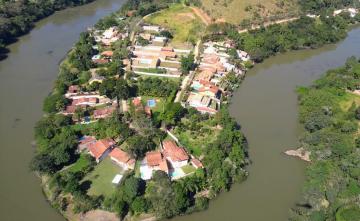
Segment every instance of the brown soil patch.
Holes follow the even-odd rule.
[[[195,7],[191,7],[191,8],[196,15],[202,20],[204,24],[208,25],[212,23],[212,20],[210,16],[202,10],[199,8]]]

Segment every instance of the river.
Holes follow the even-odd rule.
[[[360,55],[360,27],[351,31],[344,41],[335,46],[324,47],[318,50],[291,52],[271,58],[250,71],[246,79],[234,96],[230,112],[241,124],[250,144],[250,156],[253,162],[249,167],[250,176],[246,182],[234,185],[231,191],[222,194],[211,203],[208,211],[172,219],[178,221],[209,221],[228,220],[261,221],[266,220],[285,221],[288,215],[288,210],[300,196],[300,192],[304,176],[304,162],[284,156],[281,151],[297,146],[297,140],[300,130],[297,121],[297,109],[295,89],[296,85],[307,85],[325,71],[334,67],[342,65],[349,55]],[[33,139],[33,128],[35,123],[42,115],[41,109],[42,101],[50,91],[58,72],[58,64],[78,38],[80,32],[93,24],[100,18],[119,8],[123,1],[109,0],[99,0],[91,4],[58,12],[38,23],[31,33],[20,38],[18,42],[10,46],[11,51],[8,58],[0,62],[0,96],[1,100],[0,111],[0,212],[2,221],[60,221],[64,220],[46,201],[41,191],[39,180],[27,169],[35,147],[30,146]]]
[[[32,157],[34,149],[31,145],[33,138],[33,128],[35,123],[41,116],[42,99],[50,92],[58,73],[58,64],[79,37],[80,32],[84,31],[99,19],[120,8],[124,0],[100,0],[90,4],[58,12],[38,22],[35,27],[29,34],[19,38],[19,41],[9,46],[10,52],[7,59],[0,62],[0,142],[0,221],[60,221],[64,220],[55,210],[50,207],[42,193],[39,180],[28,168],[29,161]]]
[[[301,190],[304,180],[304,173],[305,163],[297,159],[283,155],[284,150],[298,147],[298,139],[302,129],[298,123],[298,114],[297,97],[295,90],[297,86],[309,85],[323,73],[330,69],[343,65],[348,57],[354,55],[360,57],[360,26],[350,31],[347,38],[336,45],[331,45],[315,50],[307,50],[291,52],[275,56],[256,66],[249,71],[243,83],[233,96],[230,111],[232,115],[241,125],[250,147],[249,152],[252,163],[248,168],[250,175],[244,183],[234,185],[231,191],[220,195],[210,204],[210,208],[205,212],[196,213],[192,215],[173,219],[177,221],[217,221],[221,220],[228,221],[286,221],[289,216],[289,210],[301,197]]]

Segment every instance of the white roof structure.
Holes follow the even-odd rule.
[[[121,180],[123,177],[123,175],[119,174],[117,174],[112,181],[113,184],[119,184]]]

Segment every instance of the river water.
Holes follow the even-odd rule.
[[[79,37],[80,33],[93,24],[99,19],[120,8],[124,0],[100,0],[90,4],[61,11],[39,22],[29,34],[22,37],[9,47],[11,51],[8,58],[0,62],[0,151],[0,221],[60,221],[64,220],[46,201],[42,193],[39,180],[28,169],[29,162],[32,157],[34,149],[31,145],[33,138],[33,128],[35,123],[41,116],[42,99],[50,92],[58,71],[58,64]]]
[[[305,163],[293,158],[288,157],[283,154],[284,150],[298,146],[298,138],[301,132],[301,128],[297,120],[298,115],[297,97],[295,90],[297,86],[308,85],[326,71],[342,65],[349,56],[355,55],[360,57],[360,28],[358,27],[350,31],[347,38],[336,45],[327,46],[317,50],[296,51],[283,54],[267,59],[264,63],[258,64],[248,73],[244,81],[232,98],[231,113],[241,125],[243,131],[249,142],[249,152],[252,163],[248,168],[250,175],[244,183],[234,185],[233,189],[229,192],[222,194],[210,204],[210,208],[206,211],[175,219],[177,221],[217,221],[221,220],[226,221],[286,221],[289,215],[289,210],[301,197],[301,188],[304,181],[304,173]]]
[[[300,198],[300,192],[303,180],[304,164],[298,160],[286,157],[282,154],[283,150],[297,146],[297,139],[300,131],[297,122],[297,110],[295,89],[296,85],[307,85],[325,71],[334,67],[342,65],[349,55],[360,55],[360,27],[350,32],[348,38],[336,46],[330,46],[317,50],[293,52],[270,58],[250,71],[246,79],[234,96],[230,112],[240,122],[249,141],[251,158],[253,163],[249,168],[250,176],[246,182],[234,186],[230,192],[222,194],[212,202],[208,211],[197,213],[187,216],[175,218],[176,221],[211,221],[226,220],[261,221],[265,220],[278,221],[286,220],[289,208]],[[62,221],[63,219],[46,201],[42,194],[39,181],[28,169],[28,164],[32,156],[34,149],[31,145],[34,124],[42,115],[41,108],[42,100],[50,92],[58,71],[58,64],[78,38],[80,32],[93,24],[100,18],[119,8],[123,1],[119,0],[100,0],[88,5],[59,12],[39,22],[29,35],[20,38],[18,42],[10,46],[11,52],[6,60],[0,62],[0,152],[0,221]]]

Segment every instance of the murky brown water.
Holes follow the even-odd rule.
[[[327,70],[343,65],[347,57],[354,55],[360,56],[360,28],[354,28],[344,41],[336,45],[328,46],[318,50],[313,50],[292,52],[276,56],[267,60],[250,71],[239,89],[234,95],[231,107],[231,113],[241,124],[243,130],[249,142],[250,156],[253,163],[249,168],[250,175],[247,181],[241,184],[235,185],[231,191],[220,195],[215,201],[211,203],[208,211],[174,219],[180,221],[287,221],[289,210],[301,196],[301,189],[304,179],[304,163],[299,160],[285,156],[282,152],[287,149],[297,147],[300,127],[297,121],[297,96],[294,90],[297,86],[309,84]]]
[[[295,86],[308,84],[326,70],[343,64],[346,58],[351,55],[360,55],[360,27],[350,32],[347,39],[337,45],[318,50],[289,53],[272,58],[250,71],[246,79],[234,97],[231,112],[242,125],[250,145],[250,155],[254,163],[249,167],[250,177],[246,182],[235,186],[230,192],[222,194],[212,203],[208,211],[174,219],[181,221],[209,221],[228,220],[261,221],[265,220],[278,221],[286,220],[289,209],[299,197],[303,178],[304,163],[294,159],[286,157],[281,152],[287,148],[296,146],[299,129],[297,122],[297,112]],[[63,219],[45,200],[41,192],[39,181],[28,169],[28,163],[34,151],[30,144],[33,138],[33,128],[35,123],[41,116],[41,106],[43,98],[48,94],[57,75],[59,62],[78,38],[79,33],[102,17],[119,8],[122,0],[100,0],[89,5],[60,12],[40,22],[30,34],[23,37],[16,43],[10,46],[11,52],[8,59],[0,62],[0,168],[0,221],[59,221]]]
[[[0,62],[0,151],[0,221],[56,221],[64,219],[56,211],[49,206],[42,194],[39,181],[28,169],[28,165],[33,153],[31,142],[33,138],[33,128],[35,123],[41,116],[42,100],[50,91],[58,72],[58,64],[78,38],[80,32],[86,30],[86,27],[93,25],[98,19],[120,8],[123,0],[99,0],[93,3],[76,8],[69,9],[57,13],[39,22],[29,35],[24,36],[16,43],[10,46],[9,58]]]

